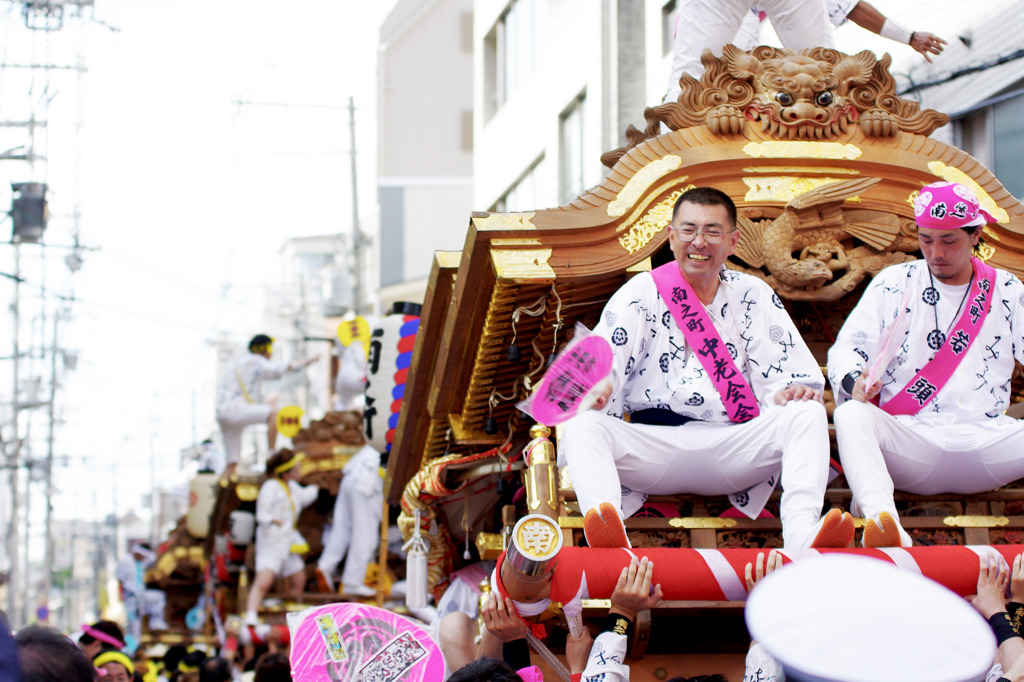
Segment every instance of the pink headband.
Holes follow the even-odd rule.
[[[108,634],[87,625],[83,625],[82,628],[83,634],[87,634],[95,639],[113,646],[119,649],[124,648],[125,644],[114,637]]]
[[[963,184],[951,182],[936,182],[923,187],[914,203],[915,219],[918,226],[935,229],[956,229],[998,222],[990,214],[980,207],[980,203],[975,193]]]

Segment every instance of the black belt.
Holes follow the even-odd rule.
[[[676,413],[668,409],[649,408],[630,413],[630,422],[640,424],[657,425],[680,426],[697,419],[691,417],[687,417]]]

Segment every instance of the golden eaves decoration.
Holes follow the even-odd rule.
[[[670,154],[647,164],[632,177],[618,194],[613,201],[608,204],[606,211],[609,217],[620,217],[624,215],[650,186],[664,175],[678,168],[683,160],[675,154]]]
[[[683,192],[694,186],[690,185],[682,189],[672,192],[668,197],[652,207],[638,220],[631,226],[628,232],[620,237],[618,241],[627,252],[633,253],[645,247],[655,235],[669,225],[672,219],[672,211],[675,203]]]
[[[743,147],[744,154],[754,158],[802,158],[840,160],[855,160],[863,154],[857,145],[833,142],[786,140],[778,141],[751,142]]]
[[[945,181],[963,184],[970,188],[979,199],[980,207],[985,210],[1000,223],[1008,223],[1009,216],[1005,209],[999,207],[989,194],[972,178],[956,167],[949,166],[939,160],[928,163],[928,169],[938,177]]]

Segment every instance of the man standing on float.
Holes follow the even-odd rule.
[[[234,360],[219,382],[217,392],[216,417],[221,430],[227,466],[225,472],[228,476],[235,471],[241,452],[243,432],[246,426],[263,423],[267,424],[268,450],[275,450],[277,433],[276,418],[278,413],[276,398],[264,402],[262,388],[264,380],[280,379],[285,373],[299,370],[318,360],[318,356],[311,357],[300,363],[283,363],[271,361],[273,350],[273,339],[265,334],[258,334],[250,340],[247,354]]]
[[[1024,458],[1020,457],[1024,423],[1003,414],[1010,403],[1010,381],[1016,360],[1024,362],[1024,285],[1013,274],[992,267],[972,255],[987,223],[997,222],[979,206],[977,195],[961,183],[939,182],[922,187],[914,206],[922,260],[891,266],[878,274],[844,324],[828,357],[828,371],[838,405],[834,415],[839,452],[856,507],[865,518],[865,546],[912,546],[911,537],[900,525],[893,497],[894,488],[916,494],[977,493],[999,487],[1024,476]]]
[[[829,468],[829,442],[826,412],[821,401],[824,376],[776,294],[761,280],[722,267],[739,240],[736,207],[726,193],[705,186],[684,192],[675,205],[668,237],[675,260],[648,273],[637,274],[611,297],[594,332],[608,340],[615,356],[610,386],[593,408],[566,423],[562,447],[585,521],[585,533],[590,546],[629,546],[621,519],[636,512],[648,494],[728,495],[735,506],[752,518],[758,516],[781,473],[783,535],[786,548],[846,546],[854,536],[853,518],[835,509],[820,519]]]

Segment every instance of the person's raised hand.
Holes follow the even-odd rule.
[[[517,613],[513,601],[509,598],[502,599],[498,594],[492,593],[481,611],[482,620],[488,631],[497,639],[503,643],[526,637],[527,626]]]
[[[1010,596],[1011,600],[1019,603],[1024,603],[1024,554],[1018,554],[1014,559],[1010,582]]]
[[[1001,556],[985,553],[980,558],[980,567],[977,588],[977,592],[971,600],[972,605],[986,618],[1006,610],[1005,595],[1010,578],[1010,570]]]
[[[753,590],[754,586],[762,580],[766,575],[779,568],[783,565],[783,557],[777,550],[773,549],[767,554],[767,562],[763,552],[758,553],[755,564],[747,563],[745,567],[745,578],[748,594]]]
[[[936,55],[940,54],[948,42],[931,33],[914,31],[911,38],[910,46],[924,56],[929,63],[933,63],[930,55]]]
[[[633,556],[629,566],[623,569],[611,597],[611,607],[608,613],[617,613],[634,621],[638,612],[652,608],[659,604],[663,596],[662,585],[658,584],[652,589],[652,584],[654,565],[646,556],[639,561]]]

